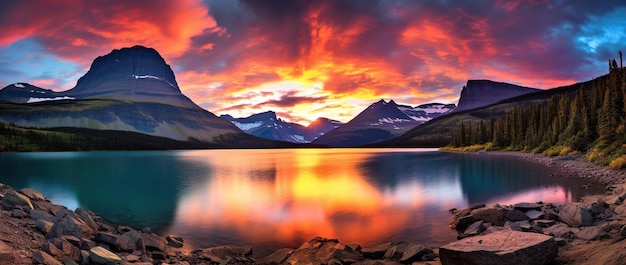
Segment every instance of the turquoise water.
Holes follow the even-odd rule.
[[[452,208],[461,208],[480,203],[551,202],[558,204],[576,199],[580,194],[573,184],[563,185],[561,180],[550,177],[552,170],[543,165],[505,156],[447,153],[426,149],[283,149],[279,150],[212,150],[188,151],[110,152],[9,153],[0,154],[0,182],[19,188],[31,187],[39,190],[54,202],[73,208],[80,207],[90,210],[110,222],[133,226],[137,228],[148,227],[162,234],[183,235],[187,249],[227,244],[252,245],[258,255],[283,247],[294,247],[315,236],[338,238],[341,242],[367,244],[403,240],[437,245],[453,240],[455,235],[448,227],[451,216],[447,211]]]

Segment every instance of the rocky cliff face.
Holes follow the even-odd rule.
[[[173,72],[169,66],[156,50],[140,46],[135,46],[130,48],[117,49],[106,55],[96,58],[87,73],[79,79],[76,86],[67,92],[68,96],[80,99],[103,99],[130,100],[134,102],[154,102],[185,107],[191,107],[195,105],[186,97],[180,91]]]
[[[457,108],[452,111],[456,112],[478,108],[490,105],[498,102],[507,99],[522,95],[539,91],[539,89],[524,87],[506,83],[496,82],[488,80],[469,80],[464,88],[463,86]]]

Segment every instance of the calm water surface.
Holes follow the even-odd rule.
[[[149,227],[160,233],[184,236],[187,250],[225,244],[252,245],[259,256],[281,247],[294,247],[316,236],[336,238],[345,243],[373,244],[385,241],[411,241],[436,245],[452,241],[456,235],[447,227],[451,217],[447,210],[482,203],[548,202],[561,203],[577,198],[576,189],[558,183],[563,181],[549,177],[552,172],[548,167],[516,158],[491,155],[446,153],[425,149],[284,149],[280,150],[223,150],[130,152],[0,153],[0,182],[19,188],[32,187],[41,191],[53,201],[72,208],[81,207],[93,211],[110,222],[130,225],[138,228]]]

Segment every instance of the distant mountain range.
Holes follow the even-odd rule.
[[[323,135],[312,143],[338,147],[345,147],[363,145],[369,144],[390,139],[400,135],[413,128],[425,122],[449,112],[455,108],[454,104],[431,103],[413,107],[405,105],[399,105],[392,100],[388,102],[381,100],[368,107],[347,123]]]
[[[39,128],[79,128],[91,130],[131,132],[192,143],[201,142],[202,146],[221,147],[278,147],[290,143],[310,143],[335,147],[345,147],[389,143],[396,146],[416,146],[418,142],[446,142],[452,124],[446,117],[466,117],[457,115],[466,113],[525,95],[543,94],[536,89],[485,80],[470,80],[461,92],[458,107],[453,104],[430,103],[414,107],[383,100],[373,103],[346,124],[326,118],[320,118],[308,126],[287,122],[277,117],[275,112],[265,112],[242,118],[235,118],[229,115],[216,116],[210,112],[201,108],[181,93],[172,70],[162,57],[153,49],[140,46],[116,50],[95,59],[87,73],[79,79],[76,86],[68,91],[58,92],[24,83],[15,83],[0,90],[0,122],[20,127]],[[177,142],[167,146],[178,146]],[[159,148],[154,145],[148,145],[152,148]]]
[[[68,127],[135,132],[185,141],[201,141],[207,143],[227,142],[227,139],[238,139],[249,144],[264,146],[272,146],[272,144],[252,136],[245,136],[242,131],[231,123],[201,108],[181,93],[171,69],[154,49],[138,46],[113,51],[105,56],[98,57],[92,64],[89,71],[79,79],[75,87],[65,92],[57,92],[23,83],[15,83],[0,90],[0,122],[10,123],[23,127],[50,128],[55,127]]]
[[[326,118],[319,118],[306,127],[300,124],[287,122],[277,117],[275,112],[269,111],[242,118],[235,118],[230,115],[221,115],[220,117],[230,121],[240,129],[247,133],[266,139],[298,143],[309,143],[316,139],[320,136],[342,125],[344,123]]]

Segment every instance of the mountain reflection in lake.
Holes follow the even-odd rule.
[[[436,245],[452,241],[456,235],[448,227],[451,216],[448,210],[480,203],[512,203],[521,201],[561,203],[572,200],[572,190],[549,177],[551,170],[545,166],[511,157],[488,155],[446,153],[422,149],[282,149],[278,150],[217,150],[150,152],[100,152],[0,154],[0,165],[4,171],[0,181],[16,187],[32,187],[40,190],[54,201],[88,209],[110,221],[135,226],[149,226],[158,232],[183,236],[187,250],[226,244],[254,246],[256,256],[261,256],[281,247],[295,247],[316,236],[337,238],[344,243],[374,244],[386,241],[411,241]]]

